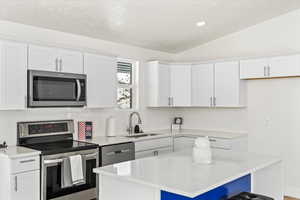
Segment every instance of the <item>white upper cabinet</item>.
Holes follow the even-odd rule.
[[[246,90],[244,81],[240,80],[239,71],[239,62],[230,62],[203,64],[188,65],[182,64],[164,64],[154,61],[149,63],[147,72],[148,82],[147,92],[148,91],[149,106],[154,107],[161,107],[165,106],[176,107],[189,107],[193,106],[198,107],[241,107],[245,106],[245,98]]]
[[[280,77],[300,76],[300,55],[293,55],[289,56],[283,56],[268,58],[259,59],[245,60],[241,61],[240,72],[240,78],[243,79],[267,78]]]
[[[200,106],[207,107],[212,106],[212,102],[214,95],[214,64],[199,64],[197,65],[192,65],[192,106]]]
[[[229,62],[217,63],[215,65],[215,94],[214,105],[217,107],[234,107],[245,106],[245,100],[246,86],[244,81],[239,79],[239,64],[238,60],[233,62]]]
[[[162,63],[158,61],[153,61],[148,63],[146,74],[147,78],[147,84],[146,88],[148,96],[148,106],[153,107],[162,107],[175,106],[173,107],[190,106],[191,104],[191,65],[179,65],[175,64],[173,65]]]
[[[170,67],[168,64],[164,64],[160,63],[157,61],[151,61],[153,62],[149,62],[147,67],[145,71],[145,77],[147,78],[147,82],[145,90],[147,91],[148,106],[153,107],[163,107],[170,106],[171,101],[170,100]]]
[[[191,106],[191,66],[189,65],[171,65],[170,68],[170,77],[171,85],[170,83],[171,89],[171,105],[176,107],[179,106]]]
[[[270,58],[270,61],[268,75],[271,77],[282,77],[295,76],[299,76],[300,74],[300,55],[293,55],[291,56],[283,56]]]
[[[269,63],[268,59],[254,59],[252,60],[246,60],[240,61],[240,78],[243,79],[264,78],[268,76],[267,71],[269,64]]]
[[[75,51],[61,49],[34,45],[29,45],[28,51],[28,69],[40,70],[51,71],[63,72],[74,73],[83,73],[83,57],[82,53]]]
[[[117,78],[116,80],[117,72],[117,62],[116,58],[103,56],[92,54],[84,54],[84,68],[88,78],[87,81],[87,107],[94,108],[115,107],[117,98]]]
[[[77,51],[63,50],[59,50],[60,59],[59,62],[59,67],[60,67],[59,71],[73,73],[82,74],[84,70],[83,67],[83,57],[82,53]]]
[[[6,41],[0,41],[0,65],[1,63],[0,70],[0,109],[24,109],[26,106],[26,97],[27,89],[26,85],[27,71],[26,64],[27,66],[27,45],[25,44]]]
[[[57,71],[58,69],[59,61],[58,57],[59,58],[58,50],[56,48],[52,48],[39,46],[33,45],[29,45],[28,52],[28,68],[31,69],[38,70],[53,71]]]

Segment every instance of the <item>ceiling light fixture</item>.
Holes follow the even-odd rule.
[[[200,21],[195,24],[199,27],[206,25],[206,22],[204,21]]]

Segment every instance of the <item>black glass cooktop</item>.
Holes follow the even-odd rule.
[[[73,140],[64,140],[60,141],[43,143],[30,144],[22,145],[29,148],[37,150],[42,152],[43,155],[55,154],[62,153],[91,149],[98,148],[98,146],[99,145],[90,143]]]

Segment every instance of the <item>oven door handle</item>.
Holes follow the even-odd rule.
[[[98,157],[98,153],[91,153],[93,154],[88,154],[84,155],[84,158],[87,159],[94,159]]]
[[[79,101],[80,99],[81,93],[81,89],[80,80],[78,79],[76,79],[77,89],[77,96],[76,101]]]
[[[56,164],[64,162],[63,161],[63,159],[54,159],[52,160],[44,160],[44,164],[48,165],[49,164]]]

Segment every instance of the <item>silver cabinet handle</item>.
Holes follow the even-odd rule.
[[[122,149],[124,150],[120,150],[106,153],[107,157],[108,156],[119,154],[126,153],[130,152],[130,149]]]
[[[213,97],[213,106],[216,106],[216,97]]]
[[[79,101],[80,100],[81,92],[81,87],[80,82],[77,78],[76,82],[77,84],[77,96],[76,101]]]
[[[56,58],[55,61],[55,70],[58,71],[58,58]]]
[[[210,97],[210,107],[212,107],[213,103],[212,102],[212,98],[214,97]]]
[[[63,62],[61,58],[59,62],[60,64],[60,73],[63,69]]]
[[[34,162],[36,160],[34,159],[31,159],[27,160],[23,160],[19,162],[21,163],[27,163]]]
[[[270,76],[270,66],[268,66],[268,76]]]
[[[209,141],[212,142],[216,142],[216,139],[211,139],[210,137]]]
[[[171,97],[168,97],[168,106],[171,106]]]
[[[153,152],[154,156],[158,156],[158,151],[155,151]]]
[[[264,66],[264,76],[268,76],[268,69],[269,67],[268,66]]]
[[[14,189],[17,193],[18,189],[18,177],[16,176],[14,178],[15,180]]]

